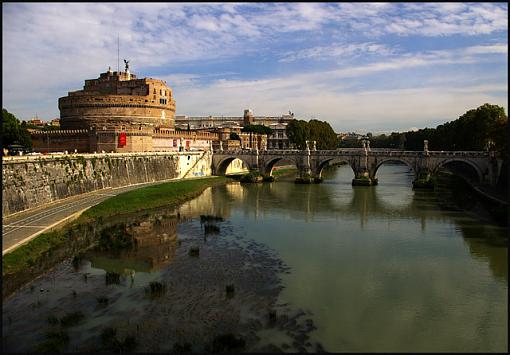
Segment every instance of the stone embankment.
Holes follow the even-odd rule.
[[[4,217],[17,212],[22,211],[72,196],[102,189],[120,187],[140,183],[160,181],[171,179],[188,178],[211,175],[211,154],[207,152],[152,152],[148,153],[117,153],[39,156],[9,157],[3,159],[2,174],[3,183],[2,190],[2,212]]]

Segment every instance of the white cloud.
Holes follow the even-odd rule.
[[[456,77],[454,81],[444,77],[439,73],[428,82],[420,86],[373,90],[351,90],[347,84],[339,85],[346,78],[356,79],[376,72],[387,72],[387,77],[397,84],[398,80],[390,72],[405,68],[418,70],[425,66],[436,66],[440,64],[458,64],[459,60],[453,57],[451,51],[436,51],[426,57],[422,55],[404,57],[391,61],[351,67],[333,71],[316,72],[262,80],[218,80],[208,85],[180,88],[176,95],[179,113],[190,115],[240,115],[244,108],[253,108],[256,115],[284,113],[290,109],[300,118],[307,119],[314,117],[330,122],[336,131],[369,127],[373,130],[383,130],[385,126],[392,125],[392,129],[405,130],[410,126],[421,127],[432,120],[443,121],[455,119],[469,109],[474,108],[486,102],[500,105],[508,109],[506,98],[509,86],[499,83],[480,83],[467,76]],[[491,52],[491,46],[479,46]],[[470,46],[463,51],[470,52]],[[465,58],[466,63],[473,59]]]
[[[151,71],[157,71],[174,89],[180,113],[208,114],[236,114],[245,107],[251,106],[268,114],[299,108],[304,115],[315,115],[327,119],[350,114],[349,108],[361,103],[363,111],[369,109],[346,91],[349,81],[375,73],[394,72],[408,68],[420,68],[450,64],[476,64],[501,55],[507,56],[508,46],[500,39],[493,43],[479,44],[457,50],[408,53],[371,36],[376,35],[424,36],[469,35],[499,33],[507,34],[507,4],[457,3],[409,4],[387,3],[244,3],[237,4],[178,3],[3,3],[2,31],[3,83],[3,100],[5,107],[25,119],[36,113],[53,117],[58,116],[57,99],[68,91],[81,89],[84,79],[95,78],[110,65],[115,71],[117,64],[117,32],[120,36],[121,58],[131,58],[132,71],[142,76],[159,77]],[[273,61],[292,62],[339,58],[370,59],[368,64],[313,72],[306,74],[268,75],[259,67],[261,80],[232,80],[220,79],[208,84],[212,78],[211,74],[195,74],[189,68],[191,62],[199,66],[213,62],[233,60],[233,67],[221,70],[241,72],[246,70],[238,68],[247,54],[255,54]],[[335,33],[340,34],[330,46],[314,40]],[[185,74],[166,74],[178,65],[187,66]],[[296,51],[290,44],[299,41],[307,44],[303,51]],[[478,94],[477,99],[491,98],[488,93]],[[469,93],[454,93],[465,97]],[[389,105],[379,107],[390,110]],[[381,97],[391,97],[382,93]]]
[[[286,63],[298,60],[307,60],[311,59],[318,60],[324,60],[334,58],[338,59],[358,57],[361,56],[387,56],[395,53],[395,50],[386,45],[373,42],[364,42],[360,43],[336,43],[326,46],[318,46],[295,51],[291,51],[283,54],[281,59],[278,61]]]

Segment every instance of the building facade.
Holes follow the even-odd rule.
[[[185,129],[216,132],[218,133],[224,147],[234,147],[236,143],[228,143],[226,142],[231,132],[238,134],[241,139],[239,146],[242,149],[250,148],[265,149],[290,149],[292,147],[286,134],[286,127],[289,122],[294,119],[294,114],[290,112],[280,116],[254,116],[252,109],[245,109],[243,116],[198,116],[194,117],[186,116],[176,116],[175,121],[175,126],[181,129]],[[246,133],[241,132],[242,128],[248,125],[263,125],[269,127],[274,131],[270,136]]]
[[[172,96],[172,91],[164,81],[150,78],[137,79],[135,75],[130,73],[127,64],[125,72],[114,72],[110,69],[105,73],[101,73],[99,78],[85,81],[84,89],[70,92],[68,95],[59,99],[60,125],[64,130],[71,129],[114,129],[123,127],[127,129],[139,126],[159,128],[159,127],[174,128],[175,102]]]

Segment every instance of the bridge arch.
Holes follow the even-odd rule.
[[[333,161],[339,163],[345,162],[346,163],[350,166],[354,176],[356,176],[356,171],[351,161],[346,158],[340,157],[331,157],[333,158],[328,158],[321,161],[319,161],[317,168],[317,174],[316,174],[318,178],[321,178],[322,176],[323,169],[327,166]]]
[[[228,167],[233,160],[238,159],[242,161],[250,170],[251,168],[249,162],[244,159],[240,156],[228,156],[222,159],[215,165],[214,170],[215,175],[224,176]]]
[[[283,160],[284,161],[288,161],[295,165],[298,170],[299,168],[298,162],[294,159],[294,158],[286,156],[281,156],[283,157],[277,157],[269,159],[264,165],[264,173],[270,176],[272,176],[272,170],[275,165],[279,162]]]
[[[479,165],[472,161],[468,159],[456,158],[449,158],[451,159],[446,159],[442,161],[440,161],[434,169],[433,172],[436,173],[443,167],[446,165],[454,163],[458,164],[459,163],[465,166],[467,166],[474,172],[476,177],[478,181],[476,182],[480,183],[484,180],[483,178],[484,174],[481,169]],[[464,177],[466,177],[465,174]]]
[[[397,157],[389,157],[381,160],[378,160],[372,171],[372,177],[376,178],[376,174],[378,170],[384,163],[391,162],[395,162],[402,163],[409,167],[413,173],[414,178],[418,177],[417,176],[417,172],[415,167],[413,163],[415,163],[405,159],[404,159]]]

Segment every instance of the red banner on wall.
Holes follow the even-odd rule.
[[[121,132],[119,135],[119,139],[118,144],[119,147],[122,147],[126,145],[126,134],[125,132]]]

